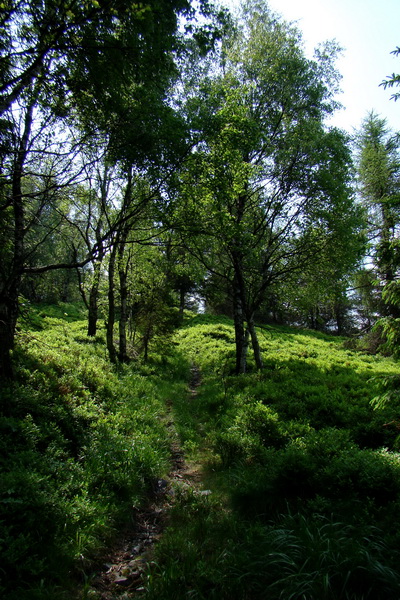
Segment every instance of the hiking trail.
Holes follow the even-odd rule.
[[[167,405],[168,410],[167,423],[171,441],[171,469],[166,479],[158,479],[153,482],[147,501],[141,507],[133,507],[127,523],[108,552],[104,553],[96,568],[92,569],[92,574],[80,598],[96,600],[122,600],[122,598],[142,598],[145,593],[145,577],[152,560],[154,546],[160,538],[168,521],[168,516],[174,502],[175,488],[196,489],[201,493],[209,493],[208,489],[200,492],[201,484],[200,465],[187,463],[179,442],[173,419],[171,401]],[[192,365],[187,391],[188,403],[196,394],[201,381],[199,367]]]

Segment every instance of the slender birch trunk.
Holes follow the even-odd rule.
[[[236,374],[246,373],[248,341],[248,337],[246,334],[244,323],[244,315],[239,287],[236,284],[234,292],[234,319],[235,333],[236,355]]]
[[[101,264],[102,260],[99,260],[94,263],[93,267],[94,269],[92,286],[90,290],[88,308],[88,325],[87,336],[95,336],[97,332],[98,310],[98,304],[99,290],[101,275]]]
[[[128,313],[128,295],[127,272],[126,266],[123,259],[124,253],[124,249],[122,249],[119,258],[119,274],[120,296],[120,309],[119,332],[119,348],[118,357],[121,362],[128,362],[129,359],[127,351],[127,335]]]
[[[116,259],[117,245],[115,244],[112,249],[110,256],[108,268],[108,278],[109,282],[108,295],[108,319],[106,325],[106,334],[107,346],[110,362],[115,363],[117,358],[114,342],[115,305],[115,295],[114,280]]]
[[[263,363],[262,358],[261,351],[254,323],[254,318],[252,314],[247,323],[248,329],[251,339],[252,345],[256,366],[259,370],[263,368]]]

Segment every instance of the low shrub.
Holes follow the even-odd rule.
[[[358,448],[351,440],[347,432],[333,429],[326,429],[318,432],[311,432],[305,436],[289,443],[285,448],[278,451],[259,453],[257,464],[250,466],[242,462],[236,466],[232,478],[232,498],[235,507],[247,516],[257,515],[267,519],[289,506],[296,510],[301,507],[306,511],[316,506],[327,516],[334,514],[350,522],[368,520],[368,518],[380,519],[381,508],[400,501],[400,456],[396,459],[393,453]]]
[[[230,417],[232,409],[223,420],[227,425],[216,436],[214,444],[215,451],[220,455],[223,465],[227,466],[237,460],[254,458],[262,454],[263,448],[273,447],[278,448],[283,446],[285,442],[285,435],[277,414],[269,407],[259,402],[246,401],[237,409],[230,425]]]
[[[149,374],[150,368],[137,363],[114,370],[108,361],[102,335],[88,342],[85,336],[86,322],[77,320],[76,313],[71,319],[50,317],[37,315],[35,335],[24,333],[16,350],[18,365],[16,381],[1,390],[0,441],[0,559],[0,589],[9,600],[22,600],[71,597],[68,587],[72,573],[84,573],[134,505],[142,501],[155,478],[162,477],[169,468],[169,436],[163,420],[166,411],[162,388],[163,369],[158,365],[158,374]],[[164,356],[165,379],[169,378],[175,361]],[[180,365],[177,371],[187,376],[187,370]]]
[[[395,429],[397,407],[393,403],[375,410],[370,401],[377,393],[376,378],[394,377],[399,367],[391,360],[359,353],[343,346],[343,340],[296,329],[268,327],[261,332],[260,341],[265,367],[261,372],[252,372],[236,377],[232,376],[232,343],[227,327],[234,328],[225,320],[200,316],[187,323],[177,336],[178,347],[202,370],[202,387],[189,404],[177,398],[173,404],[177,420],[184,414],[185,438],[211,445],[207,475],[213,492],[209,497],[180,497],[169,527],[156,551],[154,568],[149,571],[147,597],[179,600],[187,597],[226,600],[252,599],[395,600],[400,596],[398,567],[399,551],[400,464],[398,455],[394,450],[398,433]]]
[[[186,502],[182,510],[182,499],[173,515],[170,528],[157,547],[147,583],[146,596],[150,600],[158,598],[179,600],[190,597],[224,600],[269,599],[274,600],[302,598],[312,600],[394,600],[399,597],[400,579],[396,566],[397,554],[388,557],[389,551],[382,538],[382,531],[372,526],[360,528],[316,514],[310,518],[298,513],[279,515],[274,523],[265,525],[256,520],[239,522],[232,514],[222,511],[217,502],[195,498]]]

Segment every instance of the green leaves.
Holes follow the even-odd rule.
[[[206,499],[189,491],[178,496],[170,523],[156,549],[156,562],[148,583],[148,598],[184,598],[189,594],[228,600],[299,598],[333,599],[396,598],[399,590],[398,560],[400,477],[399,452],[379,448],[380,444],[392,443],[398,433],[388,431],[391,412],[373,412],[368,400],[374,392],[370,374],[385,373],[389,377],[397,372],[397,365],[390,360],[344,350],[340,339],[297,329],[268,327],[260,341],[266,364],[266,370],[234,377],[229,375],[233,328],[226,319],[204,315],[193,318],[177,335],[181,351],[201,366],[201,385],[189,403],[178,396],[174,401],[175,417],[188,447],[204,448],[206,486],[213,491]]]
[[[71,573],[80,568],[84,558],[86,570],[95,555],[115,534],[115,523],[125,521],[133,506],[141,502],[151,481],[165,475],[169,467],[169,437],[163,418],[165,413],[164,398],[170,391],[159,376],[168,360],[164,352],[157,366],[158,375],[139,365],[114,371],[106,358],[103,333],[89,340],[85,334],[86,323],[75,307],[65,305],[34,312],[36,319],[43,327],[31,337],[26,333],[18,348],[19,366],[16,381],[8,387],[2,386],[2,412],[0,416],[0,459],[2,475],[0,483],[0,515],[1,529],[0,552],[2,568],[7,575],[0,588],[9,598],[60,598],[71,592],[70,583]],[[167,380],[176,376],[177,394],[182,393],[187,366],[177,359],[165,369]]]
[[[400,84],[400,74],[392,73],[393,74],[389,76],[388,75],[386,79],[382,81],[380,85],[385,89],[387,88],[398,87]],[[398,57],[400,54],[400,48],[398,47],[390,53]],[[397,101],[400,96],[400,93],[396,92],[390,98],[396,101]]]
[[[376,276],[380,281],[380,288],[378,294],[382,293],[383,306],[381,308],[382,313],[388,313],[396,319],[399,315],[399,298],[396,281],[400,264],[398,253],[398,243],[396,235],[396,231],[400,218],[400,187],[399,183],[400,163],[400,149],[398,137],[390,132],[387,128],[386,121],[371,113],[365,120],[359,139],[359,155],[358,172],[361,185],[361,193],[368,212],[369,222],[368,235],[370,239],[372,259]]]
[[[200,223],[198,238],[188,235],[185,242],[209,270],[223,282],[229,281],[232,298],[232,288],[240,289],[242,308],[248,320],[254,311],[259,309],[272,284],[285,279],[286,284],[298,272],[314,268],[316,255],[331,255],[331,246],[343,257],[337,270],[338,279],[349,272],[359,258],[360,250],[359,238],[360,216],[354,206],[350,183],[351,161],[347,138],[338,129],[327,130],[323,120],[332,108],[330,101],[334,77],[332,62],[321,52],[317,63],[307,60],[302,51],[298,32],[270,13],[269,9],[255,2],[246,4],[238,27],[225,42],[219,71],[210,74],[200,87],[203,106],[196,116],[196,127],[202,126],[202,139],[186,164],[181,188],[186,214]],[[199,238],[204,231],[210,252],[201,254]]]

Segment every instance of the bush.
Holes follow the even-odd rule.
[[[360,449],[351,441],[347,432],[334,429],[326,429],[319,432],[312,432],[291,442],[283,449],[258,452],[257,462],[251,465],[238,461],[231,476],[233,505],[246,515],[262,515],[266,518],[291,506],[295,509],[312,510],[316,507],[326,515],[335,514],[351,521],[355,518],[362,521],[377,517],[381,508],[400,500],[400,455],[397,459],[393,453]],[[242,446],[242,457],[245,457]]]
[[[285,436],[279,421],[279,416],[271,408],[266,406],[260,402],[254,402],[248,401],[238,408],[232,424],[217,434],[215,442],[215,450],[220,456],[223,464],[226,466],[238,459],[257,457],[262,454],[262,449],[270,447],[278,448],[283,446],[285,442]],[[224,420],[229,423],[230,412],[228,415]]]

